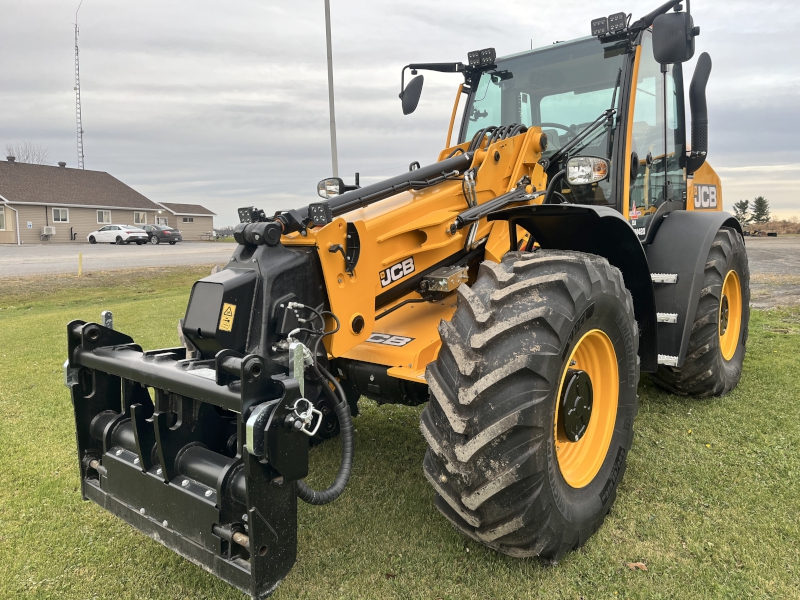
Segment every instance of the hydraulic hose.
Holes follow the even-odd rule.
[[[555,174],[549,183],[546,192],[545,197],[542,204],[552,204],[552,198],[555,192],[556,186],[565,175],[566,173],[566,169],[564,169]]]
[[[349,480],[352,468],[354,443],[353,428],[350,410],[345,394],[339,383],[331,373],[321,366],[317,365],[313,368],[320,379],[326,379],[334,385],[338,396],[332,391],[324,380],[321,386],[323,391],[333,404],[340,426],[340,434],[342,449],[341,463],[336,477],[332,485],[324,491],[318,491],[311,488],[302,480],[297,481],[297,496],[302,500],[313,505],[325,505],[337,499],[344,490]]]

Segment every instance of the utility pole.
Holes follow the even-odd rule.
[[[333,177],[338,177],[338,160],[336,130],[334,100],[334,88],[332,58],[331,30],[330,13],[330,0],[324,0],[326,27],[327,59],[330,124],[331,152],[332,160],[332,173]]]
[[[83,0],[81,1],[76,11],[75,32],[75,78],[76,110],[77,134],[77,143],[78,169],[84,169],[83,132],[82,126],[81,103],[79,60],[78,37],[79,33],[78,20],[78,12]]]

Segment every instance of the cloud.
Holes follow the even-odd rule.
[[[218,224],[236,222],[236,207],[255,203],[269,211],[304,204],[315,198],[315,183],[331,172],[323,5],[321,0],[299,0],[289,3],[140,0],[135,3],[103,3],[86,0],[79,13],[86,168],[108,171],[154,200],[203,203],[219,214]],[[494,45],[501,56],[587,35],[590,18],[625,8],[638,16],[650,11],[662,0],[600,0],[590,6],[576,0],[545,4],[514,0],[487,3],[473,0],[359,2],[355,0],[332,1],[335,94],[340,173],[348,182],[357,170],[366,184],[404,171],[411,161],[432,162],[443,147],[458,76],[426,72],[424,93],[416,114],[404,118],[398,100],[400,67],[409,62],[465,60],[467,51]],[[773,206],[800,213],[793,178],[772,166],[800,163],[795,131],[800,130],[800,63],[795,61],[799,15],[794,3],[768,0],[754,7],[751,2],[707,0],[694,3],[695,22],[702,28],[696,49],[710,52],[715,65],[709,85],[710,161],[722,176],[726,199],[767,195]],[[3,1],[0,31],[1,144],[28,140],[48,146],[51,158],[75,165],[74,78],[74,11],[78,4],[52,0]],[[691,62],[685,69],[687,83],[694,67]]]

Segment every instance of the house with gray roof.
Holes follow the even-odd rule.
[[[213,222],[214,213],[201,205],[160,202],[165,212],[159,215],[160,223],[179,229],[182,233],[182,237],[186,240],[209,239],[213,236],[214,227]]]
[[[198,205],[173,205],[173,210],[154,202],[106,172],[67,168],[65,162],[54,166],[19,163],[11,156],[4,162],[0,162],[0,243],[16,244],[49,243],[86,243],[87,234],[109,224],[119,224],[140,226],[148,224],[164,224],[181,230],[185,241],[202,240],[201,232],[194,229],[203,229],[203,233],[213,230],[213,213]]]

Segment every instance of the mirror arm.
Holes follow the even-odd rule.
[[[652,25],[656,17],[666,13],[675,6],[681,3],[682,0],[670,0],[654,10],[636,21],[630,26],[630,31],[637,31],[646,29]]]
[[[458,62],[456,63],[412,63],[404,66],[401,72],[401,97],[405,88],[404,81],[404,77],[406,69],[411,69],[412,71],[425,70],[449,73],[456,73],[465,71],[466,67],[463,63]]]

